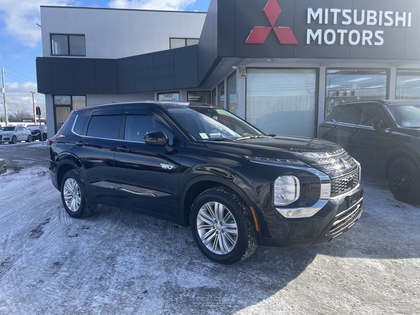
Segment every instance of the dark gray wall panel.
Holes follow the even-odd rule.
[[[96,93],[101,94],[114,94],[118,93],[117,72],[116,60],[102,59],[96,59],[95,62],[95,71]]]
[[[95,61],[92,59],[73,59],[74,73],[74,78],[75,78],[74,82],[75,92],[82,94],[87,94],[96,93],[95,67]]]

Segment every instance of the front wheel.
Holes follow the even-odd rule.
[[[415,166],[410,160],[403,158],[399,158],[392,163],[389,171],[388,176],[389,186],[392,193],[396,199],[408,203],[420,203],[420,197],[419,193],[420,189],[420,176],[419,172]]]
[[[71,170],[64,175],[61,187],[61,195],[62,201],[66,211],[70,216],[75,218],[79,218],[90,215],[95,209],[96,205],[88,201],[84,188],[84,186],[79,174],[75,170]]]
[[[17,141],[17,138],[15,135],[12,137],[11,144],[15,144],[19,141]]]
[[[240,197],[231,191],[221,187],[215,187],[207,190],[200,194],[193,203],[190,221],[193,237],[197,245],[203,254],[210,259],[216,262],[224,264],[232,264],[246,259],[255,251],[257,244],[255,236],[255,232],[250,215],[248,214]]]

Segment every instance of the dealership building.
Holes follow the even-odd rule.
[[[36,59],[37,69],[38,92],[45,94],[48,129],[56,132],[68,116],[72,109],[105,103],[144,100],[200,101],[226,108],[257,126],[266,133],[284,135],[316,136],[318,126],[335,105],[354,100],[381,99],[420,99],[420,4],[418,0],[350,0],[346,1],[326,0],[211,0],[208,12],[185,12],[46,6],[41,7],[42,56]]]

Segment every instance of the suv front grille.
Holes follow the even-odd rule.
[[[359,177],[359,168],[357,168],[350,173],[349,173],[341,177],[336,178],[331,180],[331,196],[334,197],[347,192],[351,190],[357,186],[359,182],[360,178]]]

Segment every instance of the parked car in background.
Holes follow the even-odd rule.
[[[32,136],[31,131],[28,130],[28,129],[23,126],[5,126],[0,128],[0,143],[4,143],[15,144],[19,141],[25,141],[29,142],[32,141]]]
[[[68,214],[74,218],[89,215],[98,203],[135,209],[184,226],[190,225],[195,242],[204,255],[218,263],[231,264],[245,259],[253,253],[257,245],[287,246],[308,245],[330,241],[352,227],[362,214],[363,190],[359,181],[360,165],[337,144],[319,139],[268,136],[235,115],[219,107],[184,103],[139,102],[88,107],[73,111],[58,133],[49,140],[51,181],[60,192],[63,205]]]
[[[324,122],[320,125],[319,137],[339,144],[357,160],[361,163],[363,170],[378,172],[388,180],[389,187],[396,199],[409,203],[420,203],[420,101],[361,101],[335,106]]]
[[[45,125],[27,125],[26,128],[30,130],[32,135],[32,139],[33,141],[38,140],[44,140],[44,141],[48,138],[47,135],[47,126]]]

